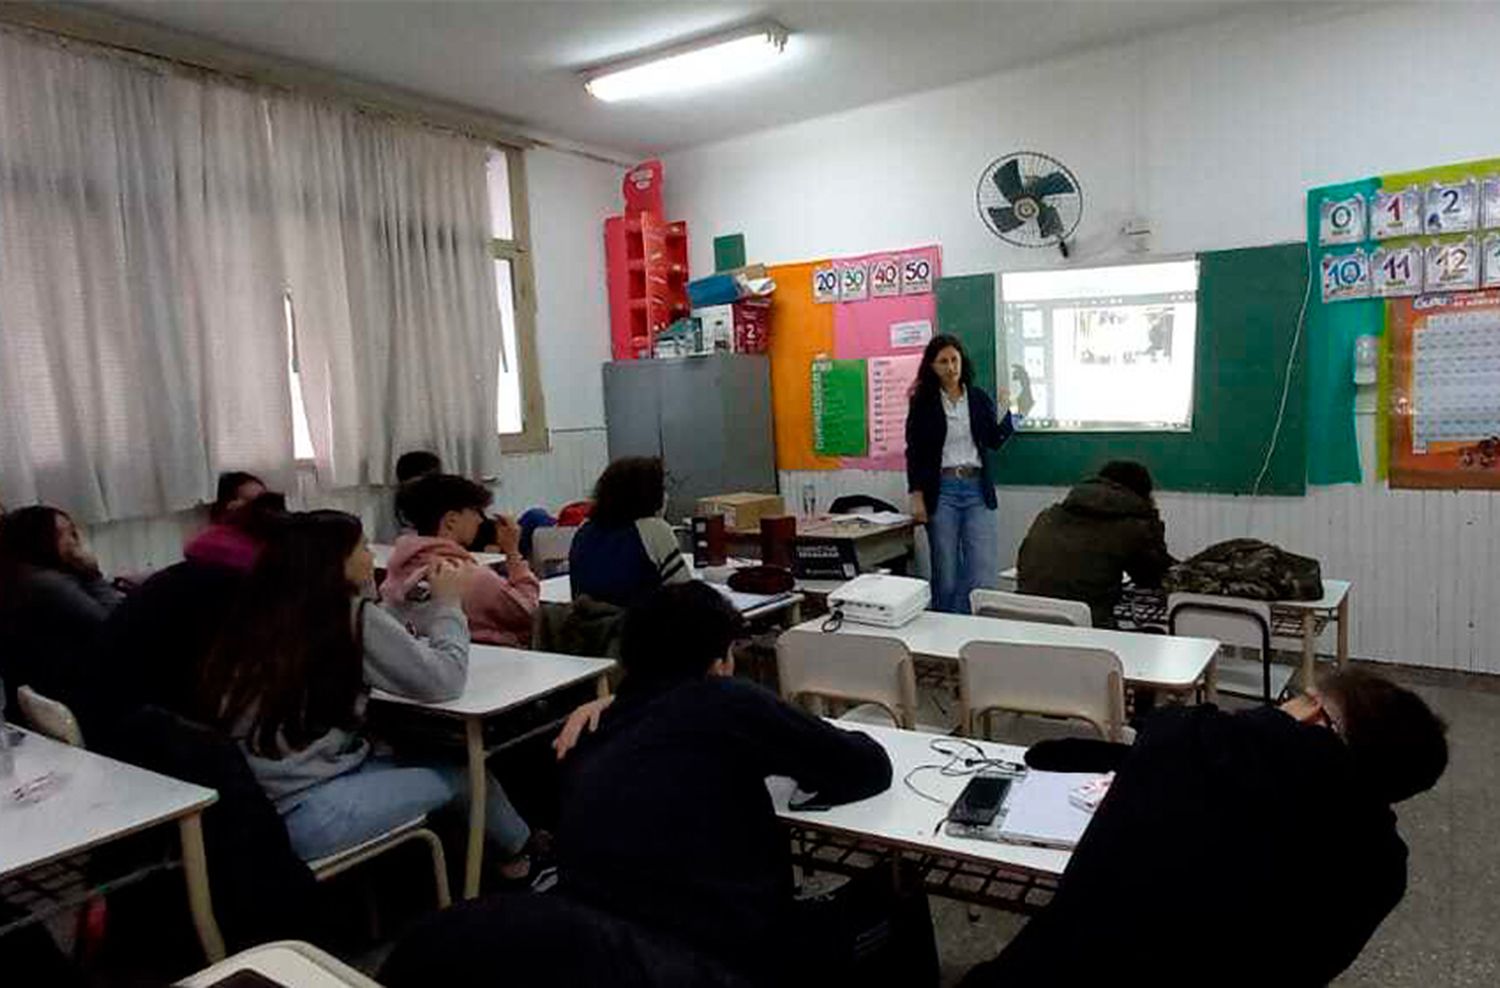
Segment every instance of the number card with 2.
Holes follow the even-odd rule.
[[[1500,233],[1491,233],[1485,237],[1483,243],[1482,286],[1486,288],[1493,288],[1500,287]]]
[[[1426,199],[1426,228],[1429,233],[1463,232],[1475,229],[1477,222],[1477,185],[1472,179],[1452,184],[1434,183],[1428,187]]]
[[[1471,290],[1478,287],[1479,263],[1475,238],[1471,237],[1456,242],[1432,244],[1427,247],[1424,277],[1426,292]]]
[[[913,254],[902,257],[900,262],[901,272],[901,295],[928,294],[932,291],[934,274],[932,261],[928,256],[921,254]]]
[[[833,265],[815,268],[812,275],[813,293],[813,299],[815,303],[830,303],[837,302],[839,298],[839,272]]]
[[[1343,200],[1324,200],[1320,206],[1320,225],[1319,244],[1332,245],[1358,243],[1366,239],[1366,207],[1364,195],[1355,194]]]
[[[1321,263],[1322,275],[1322,298],[1325,303],[1330,302],[1370,297],[1371,281],[1369,257],[1361,248],[1350,253],[1324,256]]]
[[[1400,237],[1419,235],[1423,232],[1423,192],[1418,186],[1412,186],[1404,189],[1388,191],[1377,191],[1371,208],[1371,232],[1373,238],[1382,240]]]
[[[1419,245],[1400,247],[1382,247],[1375,250],[1371,256],[1372,294],[1378,297],[1414,296],[1422,293],[1423,250]]]
[[[861,301],[869,298],[868,266],[864,263],[841,264],[838,269],[839,277],[839,296],[841,301]]]
[[[875,260],[869,265],[870,295],[873,298],[895,297],[901,295],[900,261],[892,256]]]

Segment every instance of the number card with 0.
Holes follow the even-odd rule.
[[[1409,236],[1420,235],[1423,231],[1423,192],[1418,186],[1412,186],[1399,190],[1377,191],[1372,204],[1370,221],[1372,237],[1381,240]]]
[[[1493,175],[1483,179],[1481,196],[1482,202],[1482,226],[1486,229],[1495,229],[1500,228],[1500,175]]]
[[[869,265],[870,296],[876,298],[899,296],[901,292],[900,263],[894,256],[876,259]]]
[[[1477,184],[1471,179],[1452,184],[1434,183],[1427,190],[1425,212],[1427,233],[1463,232],[1475,229],[1477,222]]]
[[[934,272],[932,260],[925,254],[904,255],[900,260],[901,274],[902,295],[927,294],[932,292]]]
[[[869,298],[868,267],[864,262],[840,264],[838,268],[839,278],[839,296],[841,301],[861,301]]]
[[[1424,280],[1426,292],[1471,290],[1478,287],[1479,263],[1475,238],[1469,237],[1460,241],[1432,244],[1427,247]]]
[[[1324,200],[1320,206],[1320,227],[1319,244],[1330,245],[1358,243],[1366,239],[1366,205],[1364,195],[1355,194],[1343,200]]]
[[[1416,296],[1422,292],[1423,252],[1419,245],[1398,247],[1380,247],[1371,254],[1372,294],[1378,297]]]
[[[839,300],[839,273],[832,264],[814,269],[812,276],[813,292],[813,299],[815,303],[832,303]]]
[[[1500,233],[1491,233],[1485,237],[1483,243],[1482,286],[1486,288],[1500,287]]]
[[[1350,253],[1324,256],[1321,261],[1322,279],[1322,298],[1325,303],[1330,302],[1370,297],[1371,283],[1369,256],[1360,248]]]

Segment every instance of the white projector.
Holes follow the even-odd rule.
[[[841,613],[846,621],[886,627],[898,627],[913,620],[928,607],[930,600],[930,586],[927,581],[905,577],[876,574],[865,574],[856,577],[828,594],[829,610]]]

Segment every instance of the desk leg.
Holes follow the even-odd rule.
[[[1346,668],[1349,659],[1349,653],[1350,615],[1349,595],[1347,591],[1337,610],[1337,661],[1340,669]]]
[[[226,957],[225,945],[213,911],[201,825],[201,814],[196,812],[179,820],[183,865],[191,914],[200,943],[208,962],[213,965]]]
[[[1209,704],[1218,704],[1217,681],[1217,654],[1210,661],[1205,672],[1203,688],[1204,692],[1204,701]]]
[[[1303,649],[1301,677],[1301,687],[1304,691],[1311,688],[1314,683],[1317,638],[1316,615],[1310,610],[1304,610],[1302,614],[1302,643]]]
[[[471,900],[479,894],[484,851],[487,789],[487,776],[482,724],[481,718],[471,717],[465,720],[469,778],[469,830],[463,896]]]
[[[608,677],[605,675],[600,675],[596,681],[596,695],[598,699],[604,699],[609,697],[611,693]]]

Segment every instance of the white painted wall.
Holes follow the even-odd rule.
[[[994,239],[975,213],[974,190],[984,165],[1008,151],[1029,148],[1056,155],[1077,173],[1087,196],[1074,259],[1085,264],[1124,256],[1118,226],[1133,214],[1150,219],[1156,253],[1169,254],[1304,239],[1304,191],[1318,184],[1497,154],[1500,143],[1489,87],[1500,5],[1447,3],[1434,5],[1355,4],[1293,11],[1263,11],[676,154],[666,159],[668,211],[689,223],[695,268],[710,264],[713,235],[744,232],[750,258],[773,263],[941,242],[947,275],[1057,265],[1056,252],[1018,250]],[[1182,555],[1222,538],[1253,534],[1320,557],[1326,575],[1354,580],[1352,650],[1358,656],[1458,669],[1500,673],[1500,562],[1491,562],[1493,494],[1392,491],[1368,484],[1318,489],[1294,499],[1165,494],[1160,500],[1174,551]],[[862,491],[899,500],[904,484],[899,474],[782,473],[784,492],[812,482],[825,506],[838,493]],[[1002,488],[1000,519],[1004,558],[1012,556],[1036,511],[1062,496],[1061,490]],[[1373,418],[1359,418],[1364,461],[1371,462]],[[1323,118],[1328,105],[1349,108],[1337,124]]]

